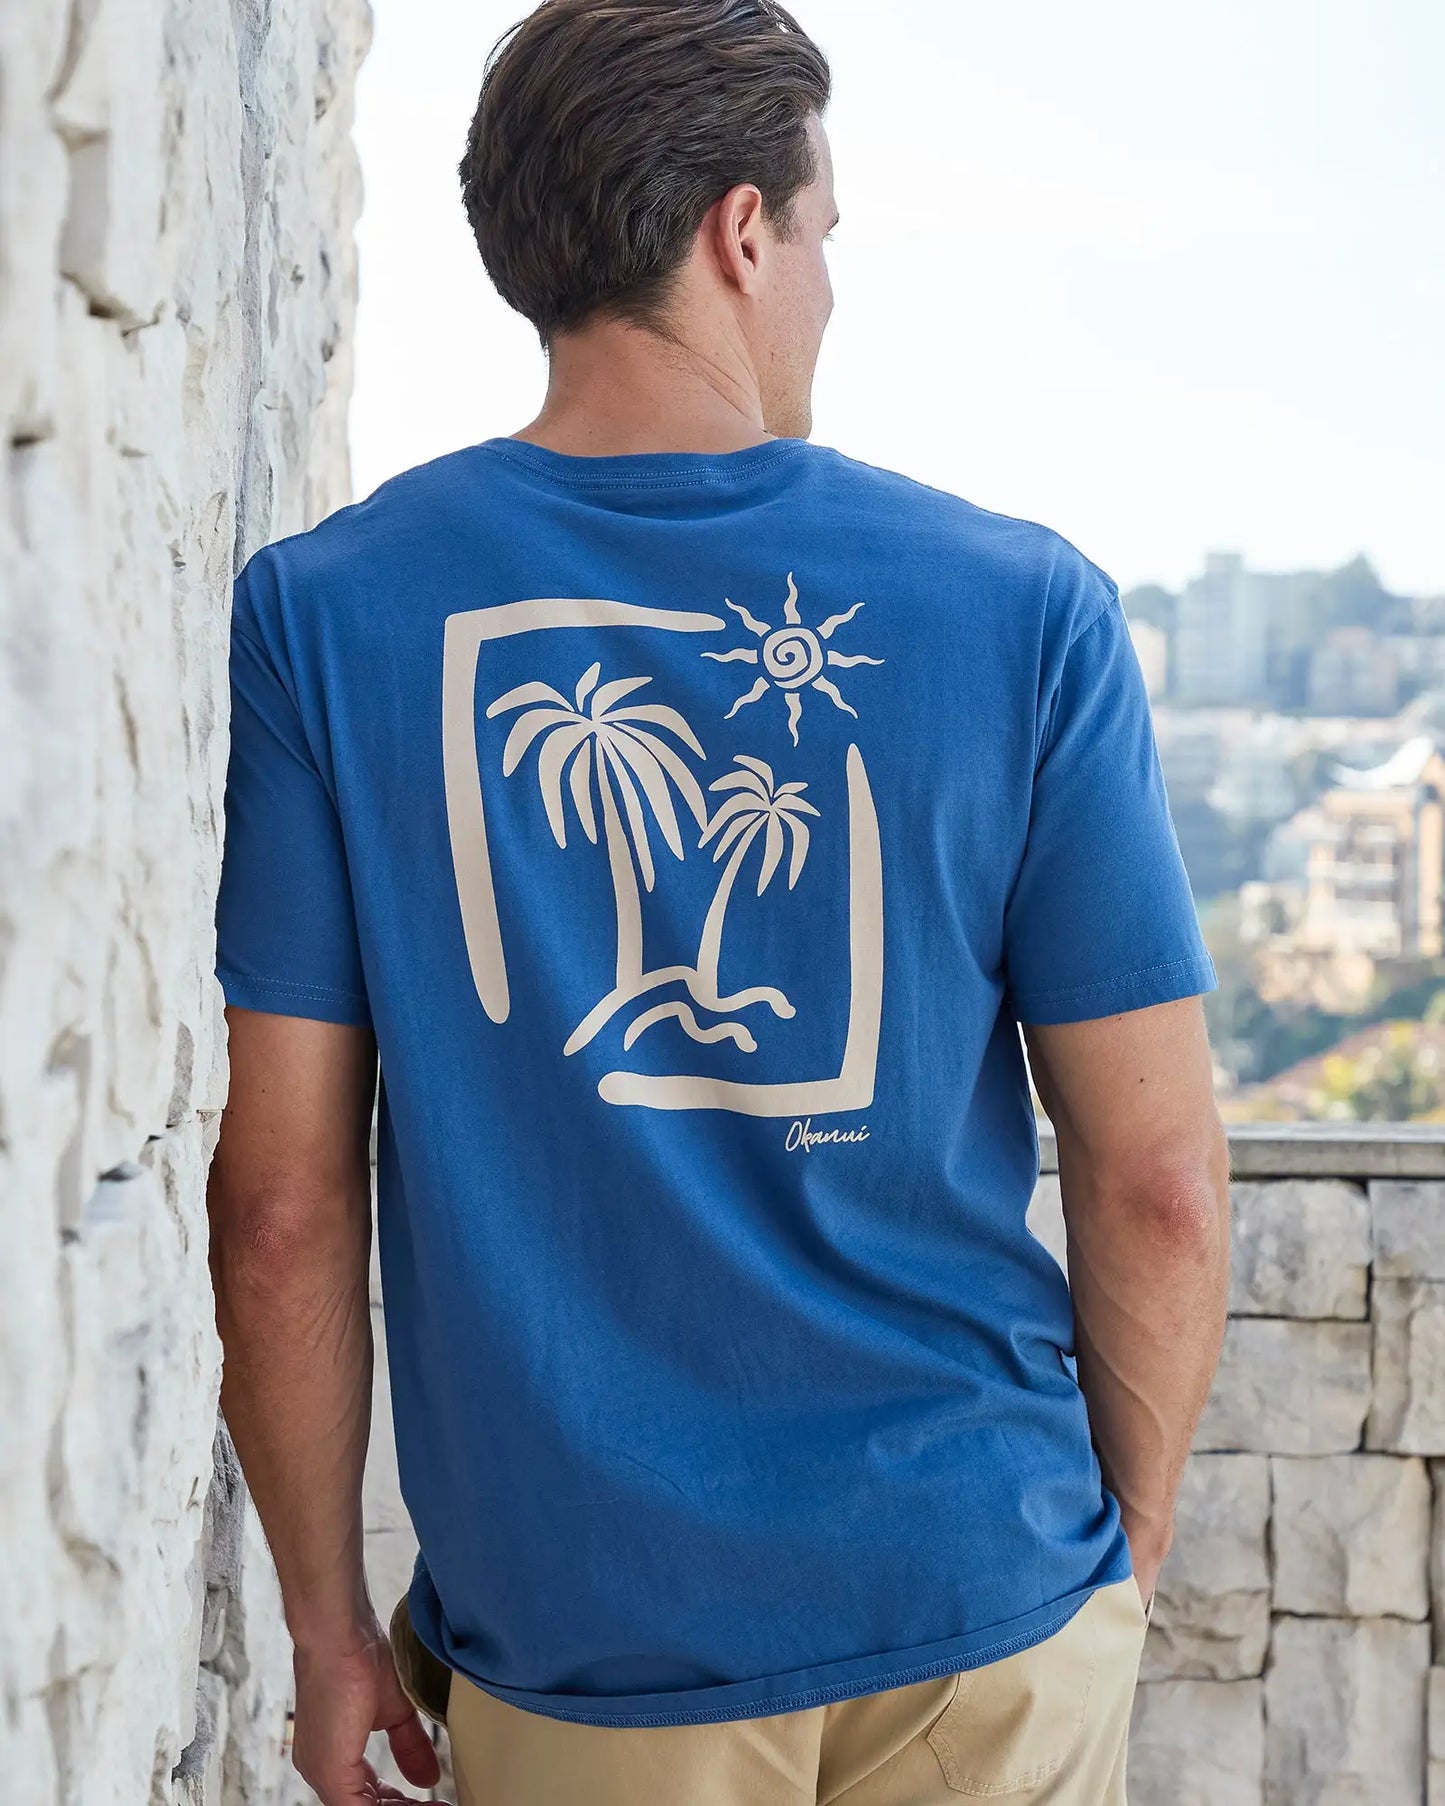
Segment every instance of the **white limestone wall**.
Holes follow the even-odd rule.
[[[349,137],[352,82],[368,35],[364,0],[7,0],[0,7],[0,1232],[0,1776],[26,1806],[148,1806],[185,1800],[266,1806],[292,1796],[282,1755],[290,1667],[267,1558],[216,1434],[218,1359],[206,1267],[203,1177],[224,1086],[221,1012],[209,969],[225,747],[224,667],[230,578],[236,561],[264,539],[302,527],[347,499],[345,424],[359,183]]]

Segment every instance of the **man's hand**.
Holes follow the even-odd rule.
[[[293,1764],[325,1806],[363,1806],[404,1801],[409,1797],[379,1780],[363,1752],[373,1731],[386,1731],[394,1760],[404,1777],[416,1787],[431,1788],[440,1779],[440,1764],[419,1716],[400,1688],[388,1640],[378,1624],[356,1643],[340,1648],[295,1647],[296,1696]]]

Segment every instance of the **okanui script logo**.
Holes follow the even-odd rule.
[[[811,1153],[818,1145],[858,1143],[870,1139],[870,1131],[866,1124],[851,1129],[831,1128],[825,1131],[814,1131],[811,1126],[811,1118],[795,1119],[790,1126],[785,1142],[785,1150]]]

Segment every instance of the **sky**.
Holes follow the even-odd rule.
[[[1437,0],[1213,0],[1207,8],[1161,5],[1158,0],[888,0],[796,0],[794,11],[832,60],[835,96],[828,118],[841,220],[828,253],[837,302],[816,376],[814,439],[999,510],[1055,527],[1124,586],[1185,583],[1211,549],[1237,549],[1258,569],[1333,568],[1363,551],[1397,592],[1445,593],[1445,116],[1438,102],[1445,10]],[[356,494],[429,457],[522,427],[538,410],[546,367],[533,333],[491,291],[464,220],[455,174],[489,46],[525,9],[522,0],[373,0],[376,32],[358,94],[357,134],[365,184],[352,446]]]

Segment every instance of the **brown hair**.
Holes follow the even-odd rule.
[[[792,203],[816,174],[806,121],[827,107],[831,74],[821,51],[776,0],[545,0],[491,51],[460,171],[465,206],[486,269],[503,298],[535,326],[543,343],[600,311],[641,324],[657,325],[672,282],[710,206],[740,182],[758,186],[768,218],[785,234],[792,229]]]

